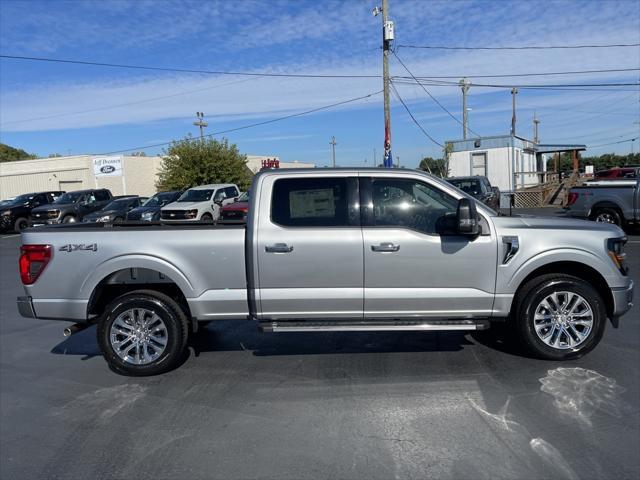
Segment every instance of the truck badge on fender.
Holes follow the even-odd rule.
[[[96,252],[97,250],[97,243],[92,243],[94,244],[70,244],[64,245],[59,248],[59,251],[72,252],[80,250],[87,250]]]

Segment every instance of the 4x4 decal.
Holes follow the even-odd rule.
[[[87,250],[96,252],[98,247],[97,248],[97,243],[94,243],[90,244],[70,244],[64,245],[59,248],[59,251],[72,252],[80,250]]]

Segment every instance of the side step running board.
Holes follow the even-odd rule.
[[[356,331],[441,331],[464,330],[471,331],[488,329],[490,321],[486,320],[457,320],[435,321],[418,320],[414,321],[372,321],[368,322],[322,321],[282,321],[260,322],[259,327],[265,332],[302,332],[325,331],[341,332]]]

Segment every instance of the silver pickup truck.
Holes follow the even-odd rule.
[[[30,229],[22,233],[21,276],[26,296],[18,297],[18,309],[24,317],[77,321],[70,331],[97,323],[97,340],[111,369],[127,375],[151,375],[169,370],[178,363],[191,333],[197,331],[199,321],[252,318],[265,332],[428,330],[485,330],[493,322],[508,322],[525,348],[538,357],[559,360],[579,357],[594,348],[602,337],[607,317],[617,326],[619,317],[632,306],[633,283],[627,273],[623,250],[626,237],[617,226],[569,219],[501,216],[444,181],[418,171],[381,169],[266,170],[255,177],[252,187],[247,225],[71,225]]]
[[[628,180],[607,180],[588,182],[581,186],[570,189],[567,199],[566,211],[569,216],[593,220],[597,222],[610,223],[622,226],[640,223],[640,178]]]

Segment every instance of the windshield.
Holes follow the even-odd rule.
[[[68,204],[77,202],[80,198],[84,195],[83,192],[69,192],[60,196],[54,203],[59,204]]]
[[[33,194],[24,194],[18,196],[11,200],[6,201],[6,203],[16,203],[14,204],[24,203],[29,201],[33,199],[35,195]]]
[[[126,208],[129,204],[133,203],[133,199],[131,198],[123,198],[125,199],[121,199],[115,200],[111,202],[105,207],[104,206],[104,210],[118,210]]]
[[[193,190],[188,190],[176,201],[181,202],[199,202],[206,201],[210,200],[212,195],[214,191],[213,189],[191,189]]]
[[[248,191],[243,193],[238,197],[237,202],[248,202],[249,200],[249,193]]]
[[[160,193],[153,196],[143,203],[143,206],[148,207],[152,207],[159,206],[161,207],[173,201],[177,194],[173,192],[166,193]]]

